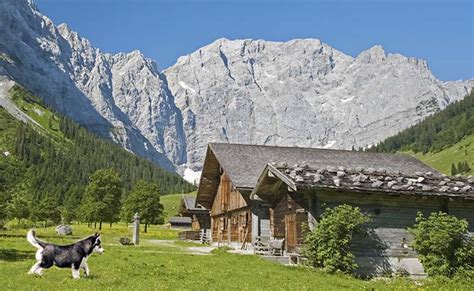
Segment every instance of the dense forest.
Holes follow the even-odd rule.
[[[131,189],[138,181],[143,181],[157,184],[161,194],[189,192],[194,190],[194,186],[188,183],[176,174],[167,171],[142,158],[136,156],[110,141],[101,138],[81,127],[69,119],[54,112],[43,104],[42,101],[17,85],[11,91],[12,99],[20,108],[40,123],[42,127],[25,124],[13,118],[1,107],[0,109],[0,219],[5,218],[8,207],[11,215],[22,209],[15,210],[15,206],[24,203],[35,205],[42,205],[43,208],[56,209],[65,204],[80,206],[83,194],[92,174],[99,169],[112,169],[118,173],[125,193]],[[25,216],[20,213],[12,217],[20,217]]]
[[[418,158],[424,160],[431,165],[447,174],[455,175],[458,174],[468,174],[472,173],[474,156],[472,141],[474,138],[474,90],[467,96],[462,100],[456,102],[450,105],[443,110],[427,118],[421,122],[411,127],[367,150],[367,151],[384,152],[410,152],[415,153]]]

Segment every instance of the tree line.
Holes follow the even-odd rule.
[[[19,195],[13,195],[12,199],[5,203],[6,216],[10,219],[29,219],[35,223],[40,222],[44,222],[45,227],[48,221],[67,223],[74,221],[86,222],[91,227],[93,226],[102,229],[103,223],[112,224],[121,220],[125,222],[130,222],[135,212],[139,214],[147,232],[147,225],[153,224],[163,223],[163,206],[160,202],[160,193],[158,185],[140,179],[130,191],[125,191],[122,181],[118,173],[112,169],[100,169],[90,176],[89,182],[85,189],[85,193],[81,199],[67,199],[63,205],[56,206],[51,197],[47,196],[39,201],[30,200],[24,193]]]

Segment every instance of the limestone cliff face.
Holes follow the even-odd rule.
[[[0,66],[13,79],[44,99],[49,104],[84,126],[103,136],[108,136],[127,149],[152,160],[171,170],[175,169],[174,163],[182,163],[185,149],[184,135],[182,131],[180,111],[174,106],[173,97],[169,94],[155,63],[136,51],[126,54],[107,54],[92,46],[88,40],[81,37],[64,24],[56,27],[51,20],[40,14],[33,2],[24,0],[6,0],[0,2],[0,53],[5,56]]]
[[[442,82],[432,75],[426,62],[396,54],[386,54],[379,45],[369,49],[353,58],[315,39],[294,40],[287,42],[272,42],[261,40],[233,40],[221,39],[187,56],[182,57],[172,66],[163,72],[159,72],[155,63],[137,51],[115,54],[105,54],[64,24],[57,26],[39,12],[33,2],[28,0],[2,0],[0,4],[0,75],[6,75],[41,97],[49,104],[86,127],[119,143],[128,150],[152,160],[171,170],[200,170],[207,143],[213,141],[275,145],[338,148],[368,146],[394,134],[466,95],[474,83],[470,81]]]
[[[201,163],[206,144],[210,141],[225,141],[240,143],[310,147],[345,148],[369,146],[410,126],[427,116],[443,108],[451,102],[466,95],[474,82],[441,82],[434,77],[425,61],[405,57],[398,54],[386,54],[381,46],[374,46],[354,58],[334,49],[318,40],[312,39],[293,40],[285,43],[259,40],[234,40],[221,39],[187,56],[180,58],[176,64],[165,71],[170,89],[182,114],[187,143],[188,163],[194,169]]]

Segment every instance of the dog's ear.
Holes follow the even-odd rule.
[[[97,231],[94,236],[97,237],[101,236],[100,235],[99,231],[98,233]]]

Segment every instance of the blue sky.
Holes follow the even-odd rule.
[[[337,49],[353,56],[376,44],[381,44],[387,52],[426,59],[434,74],[442,80],[450,80],[474,78],[474,1],[460,0],[435,0],[431,1],[421,0],[372,0],[318,1],[224,0],[218,1],[204,0],[36,0],[38,7],[57,24],[66,22],[81,35],[91,40],[95,46],[106,52],[125,52],[137,49],[156,61],[161,69],[171,66],[179,56],[185,55],[221,37],[232,39],[246,38],[285,41],[296,38],[317,38]]]

